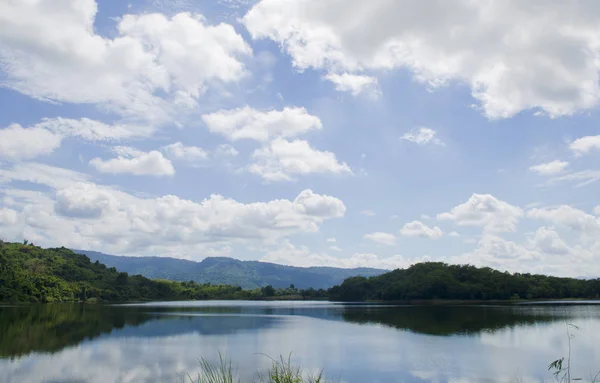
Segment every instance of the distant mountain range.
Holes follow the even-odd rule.
[[[316,289],[326,289],[339,284],[346,278],[354,276],[376,276],[389,271],[380,269],[364,268],[347,269],[330,267],[310,267],[306,268],[281,265],[256,261],[243,261],[226,257],[209,257],[200,262],[191,261],[165,257],[136,257],[109,255],[100,252],[84,250],[73,250],[74,252],[87,255],[92,261],[98,261],[109,267],[114,267],[119,271],[123,271],[132,275],[139,274],[154,279],[165,279],[177,281],[194,281],[198,283],[205,283],[238,285],[245,289],[250,289],[270,285],[276,288],[287,287],[291,284],[300,289],[312,287]]]

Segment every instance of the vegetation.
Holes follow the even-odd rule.
[[[194,281],[180,282],[165,280],[153,280],[141,275],[130,275],[113,267],[108,267],[98,261],[92,262],[86,255],[78,254],[66,248],[43,249],[32,244],[6,243],[0,241],[0,302],[120,301],[145,300],[266,299],[326,299],[344,301],[385,300],[391,301],[438,300],[499,300],[524,299],[598,298],[600,293],[600,279],[588,280],[503,272],[466,265],[449,265],[437,262],[422,263],[376,276],[367,277],[357,276],[348,278],[342,283],[327,290],[310,288],[298,289],[293,283],[286,288],[269,285],[246,290],[239,286],[207,283],[200,284]]]
[[[270,358],[272,362],[271,368],[264,373],[257,373],[258,380],[253,383],[327,383],[322,371],[316,375],[305,374],[300,367],[292,364],[290,355],[287,359],[280,355],[279,359]],[[212,364],[202,358],[200,361],[201,372],[198,373],[196,379],[188,375],[189,383],[240,383],[241,381],[235,377],[235,373],[231,361],[219,354],[219,365]]]
[[[77,254],[66,248],[58,248],[44,249],[28,243],[12,243],[0,242],[0,302],[43,302],[88,301],[177,300],[237,299],[279,299],[287,297],[297,299],[317,299],[326,297],[326,291],[311,289],[299,290],[293,284],[286,288],[275,288],[269,285],[251,290],[243,290],[240,286],[224,285],[217,285],[209,283],[199,284],[193,281],[179,282],[164,280],[152,280],[140,275],[130,275],[125,272],[120,272],[114,267],[108,267],[97,261],[93,262],[85,255]]]
[[[0,242],[0,302],[43,302],[88,301],[173,300],[206,299],[260,299],[264,297],[274,297],[294,294],[299,296],[324,295],[324,290],[320,292],[312,290],[305,292],[298,291],[293,285],[286,289],[275,289],[269,286],[251,291],[243,290],[240,286],[204,284],[199,284],[193,281],[185,282],[178,282],[163,280],[152,280],[140,275],[131,276],[125,272],[119,272],[113,267],[109,268],[97,261],[92,263],[86,255],[77,254],[66,248],[43,249],[32,244],[24,244]]]
[[[154,279],[164,279],[176,281],[194,281],[200,284],[208,283],[233,285],[240,286],[245,289],[254,289],[270,285],[276,288],[285,288],[291,284],[301,289],[313,288],[318,289],[326,289],[343,282],[346,278],[359,275],[367,277],[382,274],[388,270],[384,270],[365,268],[347,269],[328,267],[314,267],[302,268],[255,261],[243,261],[225,257],[209,257],[200,262],[196,262],[165,257],[131,257],[110,255],[98,252],[82,250],[73,250],[75,252],[87,255],[92,261],[96,261],[130,274],[139,274]]]
[[[502,272],[487,268],[479,268],[468,265],[449,265],[438,262],[428,262],[414,265],[406,269],[399,269],[374,277],[352,277],[347,279],[339,286],[335,286],[328,291],[331,300],[350,301],[379,300],[402,301],[439,299],[448,300],[495,300],[528,299],[598,298],[600,293],[600,279],[588,280],[539,275]]]

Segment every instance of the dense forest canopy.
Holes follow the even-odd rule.
[[[119,272],[113,267],[109,268],[97,261],[92,263],[87,256],[75,253],[65,247],[44,249],[27,243],[23,244],[0,242],[0,302],[49,302],[101,300],[106,301],[157,300],[248,299],[266,299],[281,296],[292,296],[317,298],[325,296],[325,290],[317,290],[311,289],[299,290],[293,286],[276,289],[271,286],[249,290],[244,290],[238,286],[227,285],[201,284],[192,281],[186,282],[177,282],[165,280],[153,280],[140,275],[130,275],[125,272]]]
[[[502,272],[487,267],[479,268],[469,265],[450,265],[438,262],[418,263],[406,269],[399,269],[374,277],[354,277],[346,279],[340,286],[335,286],[329,290],[329,299],[345,301],[388,300],[402,301],[428,299],[487,300],[536,299],[587,298],[598,298],[600,293],[600,279],[587,280],[539,275]]]

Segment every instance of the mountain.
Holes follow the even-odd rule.
[[[0,302],[45,302],[85,301],[175,300],[196,299],[257,299],[265,295],[273,296],[276,292],[246,291],[237,286],[215,285],[202,285],[192,282],[181,282],[161,280],[152,280],[140,275],[129,275],[125,272],[120,272],[97,261],[92,263],[86,255],[76,253],[63,247],[46,249],[26,243],[11,243],[0,241]]]
[[[194,281],[201,284],[205,283],[235,285],[248,289],[270,285],[276,288],[285,288],[292,284],[297,288],[302,289],[311,287],[317,289],[326,289],[340,284],[347,278],[355,276],[376,276],[388,271],[386,270],[364,268],[346,269],[330,267],[310,267],[306,268],[281,265],[256,261],[243,261],[225,257],[209,257],[200,262],[191,261],[165,257],[134,257],[110,255],[94,251],[82,250],[74,250],[75,252],[86,255],[94,261],[98,260],[102,263],[133,275],[138,274],[154,279],[167,279],[177,281]]]

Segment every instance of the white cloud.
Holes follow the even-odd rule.
[[[409,132],[406,133],[400,138],[420,145],[424,145],[430,143],[442,146],[446,145],[438,138],[436,137],[436,133],[433,129],[425,127],[417,127],[419,128],[414,128]]]
[[[125,15],[119,19],[113,39],[95,34],[96,1],[92,0],[66,0],[62,1],[19,1],[3,2],[0,6],[0,65],[5,74],[4,85],[32,97],[63,102],[99,104],[120,112],[144,118],[168,118],[164,99],[156,95],[164,91],[167,102],[185,100],[190,107],[212,82],[236,82],[245,75],[244,64],[237,58],[251,55],[251,49],[231,25],[223,23],[214,26],[208,25],[201,14],[179,13],[170,18],[160,14]]]
[[[34,165],[16,165],[9,169],[0,169],[0,195],[9,196],[15,201],[11,207],[25,218],[18,229],[29,239],[41,245],[50,246],[62,245],[77,248],[101,248],[105,251],[120,254],[157,254],[181,257],[196,257],[209,247],[216,251],[214,246],[231,245],[236,243],[251,244],[273,243],[279,239],[293,234],[317,232],[321,224],[326,220],[344,216],[346,208],[342,201],[334,197],[317,194],[309,190],[302,191],[292,200],[280,199],[264,202],[243,203],[218,195],[212,195],[199,202],[179,198],[173,195],[158,197],[140,197],[105,186],[93,184],[80,174],[46,166],[39,169]],[[26,180],[52,188],[50,192],[37,192],[9,188],[12,181]]]
[[[119,157],[107,160],[103,160],[100,158],[94,158],[88,163],[99,171],[105,173],[120,174],[127,173],[135,175],[144,175],[163,176],[175,174],[175,170],[172,165],[171,161],[164,157],[162,153],[156,150],[148,152],[141,152],[135,149],[126,147],[115,147]]]
[[[457,232],[457,231],[453,231],[447,234],[449,235],[447,236],[452,237],[460,237],[460,233]]]
[[[0,158],[5,158],[11,160],[31,159],[42,155],[46,155],[51,153],[60,146],[62,138],[61,136],[42,128],[36,127],[28,128],[24,128],[17,124],[12,124],[6,128],[0,129]]]
[[[468,264],[491,267],[501,270],[507,270],[513,272],[526,272],[548,274],[563,276],[594,276],[598,269],[591,269],[597,249],[593,244],[585,246],[578,244],[574,246],[569,246],[552,227],[540,227],[533,233],[529,234],[523,243],[517,243],[492,234],[484,234],[473,251],[461,255],[444,258],[444,261],[451,263]]]
[[[109,212],[118,208],[118,201],[111,193],[106,190],[99,188],[92,184],[80,183],[57,191],[56,194],[54,208],[57,213],[67,217],[82,218],[98,218]]]
[[[150,136],[154,128],[131,125],[108,125],[101,122],[85,118],[78,120],[63,118],[45,118],[31,127],[25,128],[17,124],[13,124],[5,128],[0,129],[0,157],[12,160],[19,160],[30,159],[54,152],[61,144],[64,138],[75,137],[90,141],[103,141],[127,139]]]
[[[586,239],[600,242],[600,218],[587,213],[581,210],[572,207],[568,205],[562,205],[555,208],[534,208],[527,211],[527,215],[529,218],[545,220],[554,224],[563,226],[569,228],[577,233],[581,234]]]
[[[559,236],[557,232],[550,228],[542,227],[537,229],[531,241],[534,248],[538,249],[544,253],[561,256],[569,254],[571,250]]]
[[[361,211],[358,213],[364,216],[372,217],[376,215],[377,214],[373,211],[369,209],[366,209]]]
[[[0,208],[0,225],[13,225],[17,223],[18,213],[14,210],[7,208]]]
[[[413,222],[406,223],[400,231],[401,235],[409,237],[421,237],[433,239],[438,239],[443,236],[443,232],[438,226],[430,227],[419,221],[411,221]]]
[[[599,33],[594,16],[600,11],[597,2],[574,2],[554,1],[544,6],[532,6],[529,2],[511,1],[482,2],[463,0],[457,2],[429,1],[422,2],[377,0],[366,2],[357,0],[329,2],[325,7],[320,0],[297,0],[293,1],[261,0],[245,15],[242,21],[254,39],[268,38],[277,42],[291,57],[293,65],[301,70],[310,68],[327,72],[359,73],[366,71],[409,69],[417,80],[433,88],[457,81],[467,84],[486,115],[491,118],[506,118],[528,109],[537,109],[552,116],[568,115],[597,105],[600,94],[597,78],[600,65],[597,59]],[[371,26],[367,28],[348,27],[361,24]]]
[[[33,126],[36,128],[43,128],[65,137],[75,137],[83,139],[87,141],[115,141],[129,139],[150,137],[154,132],[155,128],[151,125],[114,124],[110,125],[99,121],[83,118],[78,120],[58,117],[59,118],[45,118],[39,123]]]
[[[586,154],[595,149],[600,149],[600,135],[595,136],[588,136],[577,139],[570,144],[569,147],[576,155]]]
[[[600,216],[600,205],[599,205],[595,207],[594,210],[594,214],[598,216]]]
[[[380,244],[391,246],[395,244],[396,240],[396,238],[393,234],[382,232],[375,232],[371,233],[365,234],[364,238]]]
[[[600,180],[600,170],[588,170],[590,169],[580,171],[568,173],[560,176],[553,177],[549,182],[574,181],[580,182],[576,184],[575,187],[582,187],[590,184]]]
[[[330,246],[329,249],[333,251],[340,252],[343,250],[337,246],[333,245],[335,246]]]
[[[449,257],[448,261],[452,263],[461,264],[470,264],[478,266],[487,266],[496,268],[502,270],[522,271],[526,267],[526,263],[537,262],[541,261],[541,254],[537,251],[495,235],[491,234],[486,234],[477,242],[477,246],[473,251],[456,256]]]
[[[523,210],[504,201],[499,200],[490,194],[473,194],[468,201],[453,208],[449,212],[438,214],[437,219],[442,220],[450,220],[454,221],[461,226],[481,226],[487,232],[492,232],[515,231],[519,218],[523,216]]]
[[[552,175],[559,174],[565,171],[565,169],[569,164],[568,162],[564,161],[555,160],[550,162],[546,163],[539,164],[531,167],[528,169],[541,175]]]
[[[410,260],[406,259],[400,255],[395,255],[390,257],[384,258],[371,253],[356,253],[348,257],[334,257],[324,253],[313,253],[307,246],[296,246],[286,239],[279,248],[267,252],[261,261],[302,267],[321,266],[348,268],[355,268],[364,267],[386,269],[388,270],[406,267],[418,260]]]
[[[307,141],[299,140],[290,141],[280,138],[272,141],[266,146],[255,151],[252,155],[254,162],[248,168],[249,172],[259,175],[268,181],[289,181],[294,180],[294,175],[304,175],[314,173],[351,174],[353,173],[347,164],[338,162],[334,153],[326,151],[320,151],[311,147]]]
[[[181,142],[177,142],[163,147],[163,149],[166,153],[168,158],[174,160],[187,161],[185,162],[196,163],[208,159],[208,152],[201,148],[196,146],[184,146]]]
[[[287,107],[280,111],[276,110],[265,111],[261,111],[245,106],[247,107],[230,110],[224,110],[201,116],[203,120],[211,132],[220,134],[232,141],[244,139],[252,139],[258,141],[265,142],[271,139],[281,137],[294,137],[312,130],[317,130],[322,129],[322,124],[319,118],[308,113],[305,108],[291,107]]]
[[[342,92],[348,92],[355,96],[357,96],[362,93],[366,93],[373,97],[378,97],[380,93],[377,79],[375,77],[360,75],[356,75],[348,73],[344,73],[342,74],[327,74],[324,78],[335,84],[335,90]]]
[[[215,150],[215,154],[219,156],[236,157],[239,153],[237,149],[231,145],[227,144],[220,144]]]
[[[336,238],[332,237],[329,238],[328,239],[327,237],[326,242],[331,243],[335,243],[337,242]]]
[[[91,177],[85,174],[62,168],[55,167],[38,163],[21,163],[8,167],[0,167],[0,184],[12,181],[18,181],[27,182],[44,185],[56,189],[65,188],[70,186],[74,183],[83,182],[88,182]]]

